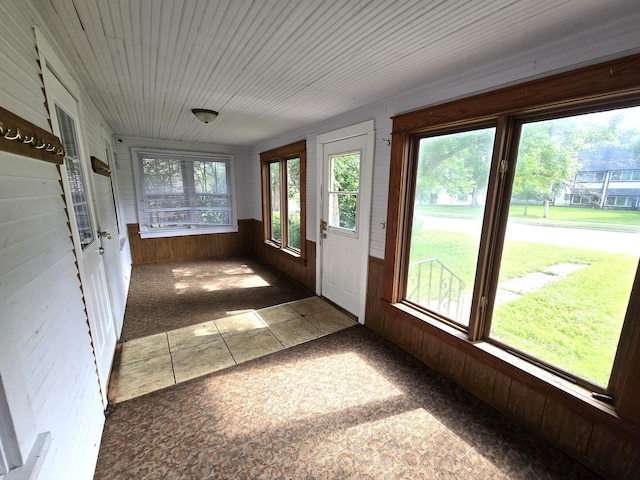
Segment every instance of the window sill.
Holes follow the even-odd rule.
[[[225,233],[233,233],[238,232],[238,226],[229,225],[229,226],[212,227],[189,229],[156,229],[139,232],[140,237],[144,239],[147,238],[156,238],[171,237],[195,235]]]
[[[283,248],[279,245],[269,240],[265,240],[264,243],[265,247],[272,251],[276,251],[287,256],[287,257],[296,262],[301,264],[306,265],[306,258],[302,256],[302,253],[287,248]]]
[[[613,406],[595,399],[591,395],[591,391],[522,359],[497,346],[485,341],[473,342],[469,340],[466,332],[457,329],[408,305],[401,303],[391,303],[384,300],[380,300],[385,311],[426,331],[441,341],[482,362],[499,372],[545,393],[561,399],[566,403],[570,403],[573,409],[591,414],[602,415],[601,419],[619,418]]]

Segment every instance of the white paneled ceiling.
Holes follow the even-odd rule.
[[[32,0],[90,96],[117,134],[178,140],[250,145],[308,124],[315,123],[407,90],[547,42],[551,45],[581,31],[588,31],[600,23],[619,19],[640,7],[637,0],[205,0]],[[221,113],[213,123],[206,125],[194,119],[191,108],[210,108]]]

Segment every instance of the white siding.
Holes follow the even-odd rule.
[[[103,422],[102,409],[89,333],[63,200],[58,169],[54,165],[0,152],[0,292],[4,305],[0,335],[14,339],[17,356],[13,361],[22,368],[26,385],[4,384],[6,390],[26,388],[37,432],[51,431],[52,445],[45,457],[41,478],[69,478],[70,472],[78,472],[78,478],[90,478],[95,461]],[[14,365],[1,365],[0,369],[14,368]]]
[[[101,437],[104,417],[91,341],[62,192],[59,170],[52,164],[0,152],[0,379],[8,401],[1,408],[8,408],[18,433],[19,446],[23,456],[28,455],[38,432],[50,432],[50,445],[43,458],[38,479],[92,479]],[[3,0],[0,4],[0,40],[4,46],[0,53],[0,106],[51,132],[42,89],[33,25],[47,23],[20,0]],[[109,285],[118,306],[117,316],[122,317],[130,272],[130,256],[127,244],[110,259],[114,272]],[[83,92],[81,119],[90,154],[103,158],[102,126],[105,122]]]

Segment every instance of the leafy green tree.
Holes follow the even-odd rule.
[[[491,153],[494,136],[494,129],[484,129],[445,135],[423,139],[420,145],[416,197],[420,203],[430,201],[432,193],[443,189],[451,196],[464,198],[471,194],[473,207],[477,205],[479,191],[486,186],[489,172]]]
[[[351,154],[333,158],[331,163],[332,167],[332,178],[333,182],[330,188],[332,197],[331,205],[332,211],[331,216],[338,219],[340,227],[351,229],[356,229],[357,203],[359,188],[360,166],[360,154]]]
[[[529,202],[533,200],[545,202],[545,218],[550,201],[562,190],[566,182],[574,176],[578,166],[576,158],[576,139],[571,132],[575,132],[567,122],[554,120],[527,124],[522,127],[516,171],[513,187],[513,196],[525,200],[524,212],[526,216]]]

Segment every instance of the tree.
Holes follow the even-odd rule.
[[[545,218],[549,202],[560,192],[566,181],[573,177],[577,168],[576,151],[567,135],[567,131],[554,120],[527,124],[522,127],[516,171],[513,187],[513,196],[525,200],[524,214],[526,215],[528,205],[531,200],[545,200]]]
[[[494,138],[494,128],[429,137],[421,140],[420,147],[416,193],[416,199],[421,202],[430,199],[432,192],[443,190],[453,197],[472,197],[472,206],[477,206],[479,191],[486,186],[490,166],[489,161]]]

